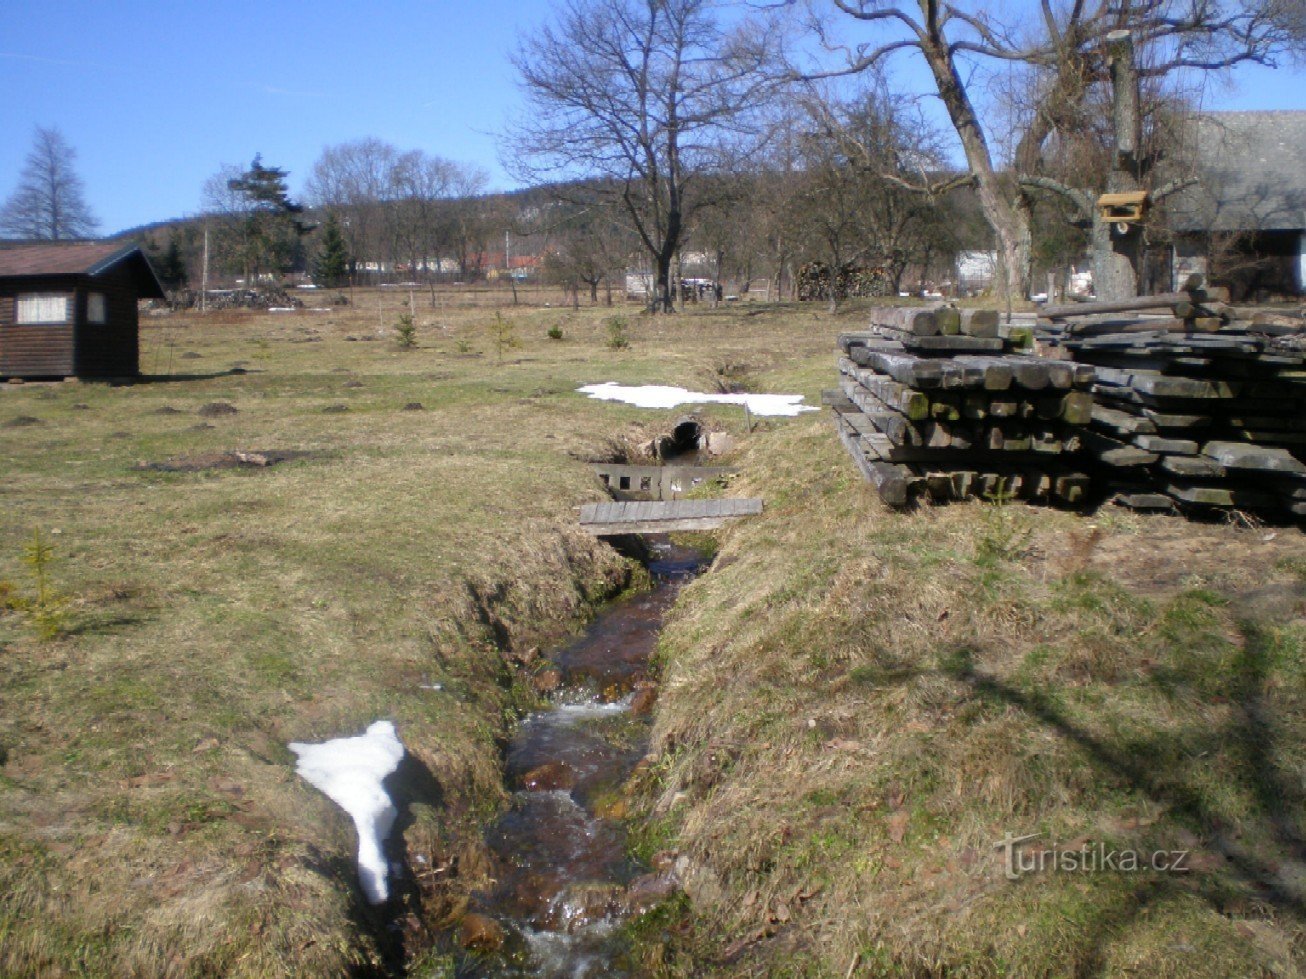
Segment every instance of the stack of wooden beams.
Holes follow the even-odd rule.
[[[1085,448],[1098,465],[1095,473],[1120,503],[1139,509],[1233,509],[1253,511],[1274,518],[1306,516],[1306,373],[1303,350],[1306,334],[1291,315],[1261,314],[1261,322],[1230,320],[1231,310],[1206,308],[1205,315],[1176,316],[1172,319],[1124,318],[1114,309],[1103,315],[1098,303],[1052,308],[1038,326],[1039,342],[1057,354],[1094,367],[1096,378],[1091,430],[1084,438]]]
[[[1043,354],[1057,356],[1063,339],[1153,332],[1189,334],[1219,332],[1231,318],[1234,311],[1228,304],[1228,291],[1221,289],[1200,289],[1195,286],[1185,291],[1116,301],[1086,302],[1046,306],[1039,311],[1035,329],[1035,337]]]
[[[975,496],[1038,499],[1077,504],[1085,499],[1090,479],[1075,465],[1092,412],[1091,367],[1010,352],[1014,340],[1000,336],[996,311],[889,307],[871,311],[871,329],[839,337],[840,389],[827,395],[841,440],[865,476],[889,505],[900,506],[922,495],[938,501]]]

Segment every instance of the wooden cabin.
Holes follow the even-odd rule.
[[[164,289],[139,246],[97,241],[89,242],[19,244],[0,248],[0,378],[130,378],[139,374],[139,338],[138,299],[164,297]]]

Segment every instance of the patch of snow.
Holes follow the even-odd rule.
[[[369,726],[362,736],[335,739],[316,744],[291,742],[287,747],[298,756],[297,773],[338,805],[353,818],[358,834],[358,863],[360,883],[372,904],[379,904],[388,899],[388,868],[383,848],[397,816],[397,810],[382,784],[384,779],[396,770],[406,752],[391,721],[378,721]]]
[[[795,416],[801,412],[820,410],[815,406],[802,405],[803,395],[758,394],[754,393],[718,394],[694,392],[678,387],[652,385],[624,386],[613,381],[579,387],[578,391],[593,399],[625,402],[638,407],[655,408],[674,408],[686,404],[731,404],[747,406],[752,414],[760,416]]]

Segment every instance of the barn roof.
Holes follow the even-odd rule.
[[[125,263],[129,265],[139,296],[143,298],[166,298],[162,286],[140,247],[111,241],[81,241],[77,242],[46,242],[8,245],[0,249],[0,278],[33,278],[63,276],[85,276],[93,278]]]
[[[1182,231],[1289,231],[1306,229],[1306,110],[1215,112],[1198,116],[1191,131],[1200,183],[1178,194],[1170,207],[1174,229]]]

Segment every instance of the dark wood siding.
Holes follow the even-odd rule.
[[[33,280],[11,279],[5,282],[0,293],[0,377],[57,377],[71,375],[74,369],[74,325],[72,320],[63,325],[20,325],[16,323],[16,299],[19,294],[33,292],[74,294],[75,280]]]
[[[124,268],[89,279],[78,289],[78,306],[75,369],[79,377],[121,377],[137,375],[138,369],[138,312],[136,292],[129,271]],[[88,296],[94,292],[104,293],[106,300],[106,321],[103,325],[90,323],[87,318]]]
[[[129,268],[116,268],[94,278],[84,276],[61,278],[6,279],[0,286],[0,377],[30,378],[75,376],[91,378],[129,377],[138,374],[139,350],[137,295]],[[16,325],[16,296],[31,292],[48,293],[64,292],[72,297],[70,322],[63,326]],[[106,323],[96,324],[87,323],[87,296],[96,291],[106,296]]]

